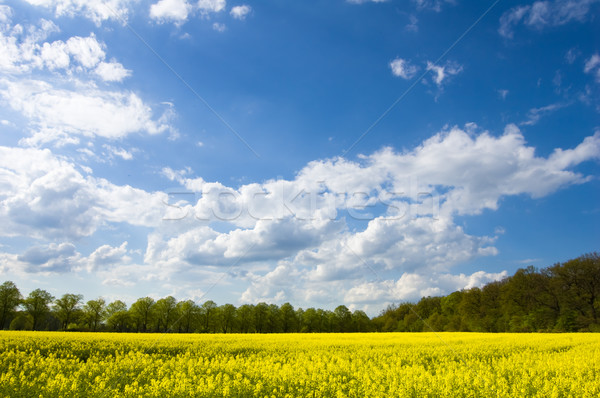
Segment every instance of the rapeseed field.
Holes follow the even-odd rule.
[[[478,334],[472,333],[300,334],[219,335],[71,333],[49,332],[0,332],[0,397],[337,397],[600,397],[600,336],[595,334]]]

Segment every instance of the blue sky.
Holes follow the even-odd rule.
[[[600,75],[600,1],[464,1],[460,0],[346,1],[106,0],[25,0],[0,3],[0,279],[14,281],[25,294],[39,286],[58,296],[69,292],[130,302],[145,295],[235,304],[265,302],[332,308],[340,304],[376,314],[389,303],[448,293],[502,278],[527,265],[542,267],[599,249]]]

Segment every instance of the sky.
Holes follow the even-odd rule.
[[[145,296],[240,304],[262,302],[331,309],[341,304],[376,315],[389,304],[444,294],[502,279],[525,266],[545,267],[600,249],[600,1],[330,0],[293,1],[171,0],[0,0],[0,281],[13,280],[24,295],[39,287],[58,297],[68,292],[130,303]]]

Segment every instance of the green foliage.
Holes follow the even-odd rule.
[[[590,253],[569,261],[540,270],[532,266],[517,270],[515,274],[502,281],[489,283],[481,288],[474,288],[452,293],[444,297],[425,297],[415,304],[406,303],[389,307],[379,316],[373,319],[373,325],[380,331],[461,331],[484,332],[555,332],[600,331],[600,256],[596,253]]]

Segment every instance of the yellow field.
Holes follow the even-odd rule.
[[[467,333],[417,334],[299,334],[277,335],[179,335],[34,332],[0,332],[0,395],[4,397],[243,397],[582,397],[600,397],[600,334],[471,334]]]

